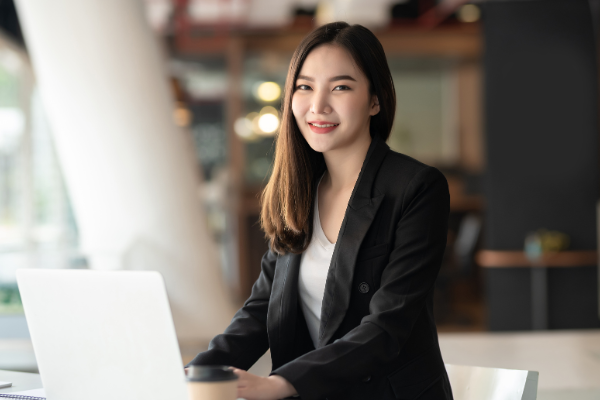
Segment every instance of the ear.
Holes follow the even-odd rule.
[[[370,116],[372,116],[377,115],[380,111],[380,104],[378,99],[376,95],[372,95],[371,99],[370,110]]]

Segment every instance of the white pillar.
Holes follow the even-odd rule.
[[[159,270],[165,278],[179,340],[206,340],[224,329],[233,314],[233,308],[224,288],[216,248],[206,228],[205,218],[198,195],[199,178],[188,139],[174,124],[172,119],[173,101],[157,43],[147,23],[141,0],[17,0],[17,7],[43,100],[53,131],[58,152],[80,231],[81,248],[90,258],[92,268]]]

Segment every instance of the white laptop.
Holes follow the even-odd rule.
[[[187,400],[184,370],[173,324],[163,278],[158,272],[138,271],[42,270],[38,269],[19,269],[17,273],[17,280],[45,393],[47,400]]]

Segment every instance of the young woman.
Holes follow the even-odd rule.
[[[198,354],[189,365],[231,365],[239,377],[238,396],[250,400],[274,400],[298,394],[303,400],[414,399],[441,400],[453,398],[439,348],[432,307],[434,285],[446,243],[449,196],[446,179],[438,170],[389,149],[385,142],[390,135],[395,111],[395,90],[383,48],[374,35],[362,26],[337,22],[320,27],[307,36],[295,51],[288,72],[282,110],[282,125],[277,141],[273,173],[263,195],[261,222],[271,247],[262,260],[262,271],[252,290],[251,296],[236,314],[226,331],[212,340],[208,351]],[[259,377],[246,372],[270,347],[273,366],[271,377]]]

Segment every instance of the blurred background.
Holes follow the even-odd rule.
[[[281,96],[292,52],[305,35],[320,24],[340,20],[369,26],[384,45],[397,93],[396,119],[388,144],[393,149],[441,169],[450,184],[451,209],[447,249],[436,286],[436,319],[445,360],[457,363],[540,371],[540,398],[600,399],[600,304],[597,244],[599,171],[598,80],[597,46],[600,0],[461,1],[457,0],[55,0],[0,0],[0,369],[37,371],[15,276],[17,268],[157,269],[165,276],[184,362],[205,346],[212,335],[220,331],[249,294],[267,246],[258,222],[259,196],[269,177],[280,114]]]

